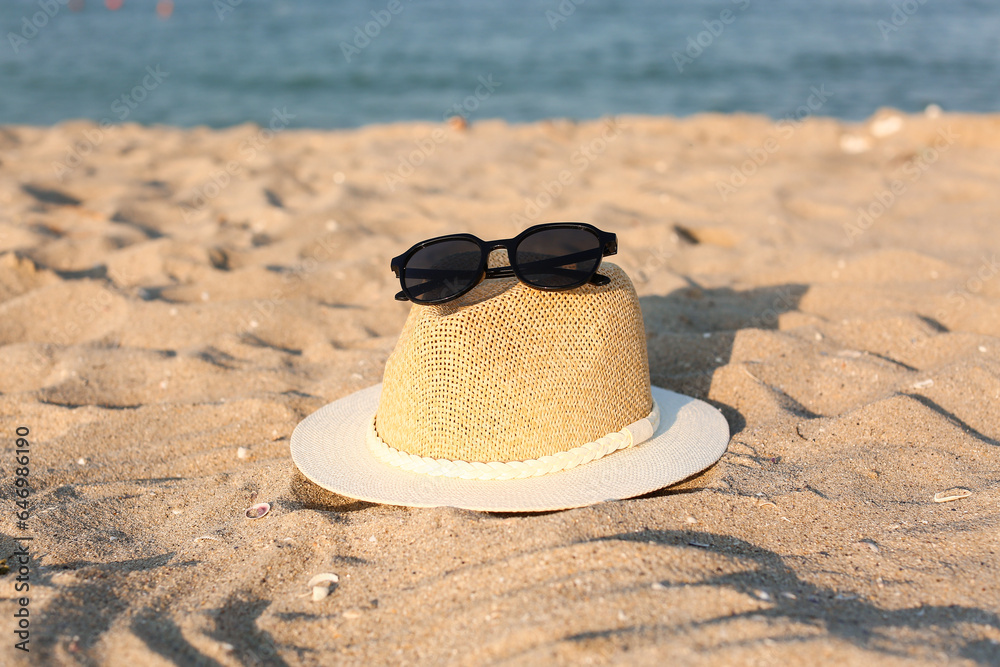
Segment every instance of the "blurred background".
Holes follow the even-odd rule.
[[[824,95],[818,114],[860,120],[884,105],[915,113],[935,104],[947,111],[1000,111],[1000,8],[994,0],[754,0],[679,1],[513,0],[491,3],[391,0],[340,2],[319,0],[5,0],[0,5],[0,123],[52,124],[69,118],[222,127],[249,121],[266,124],[276,108],[287,110],[292,127],[337,128],[415,119],[438,121],[450,115],[524,122],[550,117],[593,118],[617,113],[686,115],[705,111],[762,113],[777,118],[796,114],[817,90]]]

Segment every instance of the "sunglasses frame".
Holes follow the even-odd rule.
[[[603,258],[617,253],[617,234],[603,231],[588,223],[574,222],[540,223],[526,229],[513,238],[493,241],[485,241],[471,234],[463,233],[440,236],[417,243],[404,253],[391,260],[391,269],[400,281],[402,291],[395,295],[395,300],[408,301],[422,305],[433,305],[447,302],[458,298],[472,290],[485,279],[515,277],[521,282],[534,289],[545,291],[561,291],[574,289],[590,282],[600,285],[610,282],[609,278],[597,274]],[[589,231],[597,237],[601,253],[593,272],[587,279],[576,284],[555,287],[537,286],[527,281],[522,275],[511,258],[515,257],[518,245],[525,239],[538,232],[553,229],[579,229]],[[406,285],[405,274],[405,265],[413,255],[428,246],[447,240],[464,240],[474,242],[480,247],[481,256],[477,279],[468,286],[453,295],[433,300],[424,300],[413,297]],[[509,266],[491,268],[487,266],[489,256],[495,249],[507,249]]]

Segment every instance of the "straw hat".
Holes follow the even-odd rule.
[[[723,455],[729,440],[728,424],[719,411],[707,403],[650,385],[644,329],[638,298],[628,276],[616,265],[604,263],[600,272],[613,280],[606,286],[589,285],[565,292],[541,292],[512,280],[486,281],[462,298],[437,306],[414,305],[386,367],[383,383],[330,403],[302,421],[291,435],[291,455],[297,467],[313,482],[339,494],[366,501],[419,507],[448,506],[487,511],[541,511],[570,508],[644,494],[671,485],[712,465]]]

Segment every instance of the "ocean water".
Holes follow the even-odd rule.
[[[50,124],[73,118],[154,124],[227,126],[248,121],[266,124],[279,109],[292,127],[340,128],[413,119],[438,120],[450,115],[524,122],[550,117],[592,118],[621,113],[686,115],[705,111],[762,113],[777,118],[806,112],[849,119],[862,119],[884,105],[917,112],[934,103],[949,111],[1000,112],[1000,4],[993,0],[659,0],[561,0],[484,2],[385,0],[350,2],[319,0],[1,0],[0,5],[0,123]]]

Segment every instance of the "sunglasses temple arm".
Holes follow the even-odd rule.
[[[609,284],[612,280],[608,277],[597,273],[595,273],[591,278],[589,282],[596,286],[601,286]]]
[[[514,275],[512,267],[499,267],[486,270],[486,278],[494,278],[513,277]],[[590,278],[589,283],[598,286],[608,285],[612,281],[609,277],[596,273]],[[557,267],[554,272],[559,272]]]
[[[502,267],[487,268],[485,277],[488,279],[511,277],[515,276],[512,267],[508,266]],[[597,286],[608,285],[611,281],[609,277],[596,273],[589,280],[590,284]],[[559,273],[562,267],[551,267],[549,270]],[[557,258],[557,261],[565,261],[565,258]],[[550,263],[551,259],[549,262],[536,262],[536,264]]]

